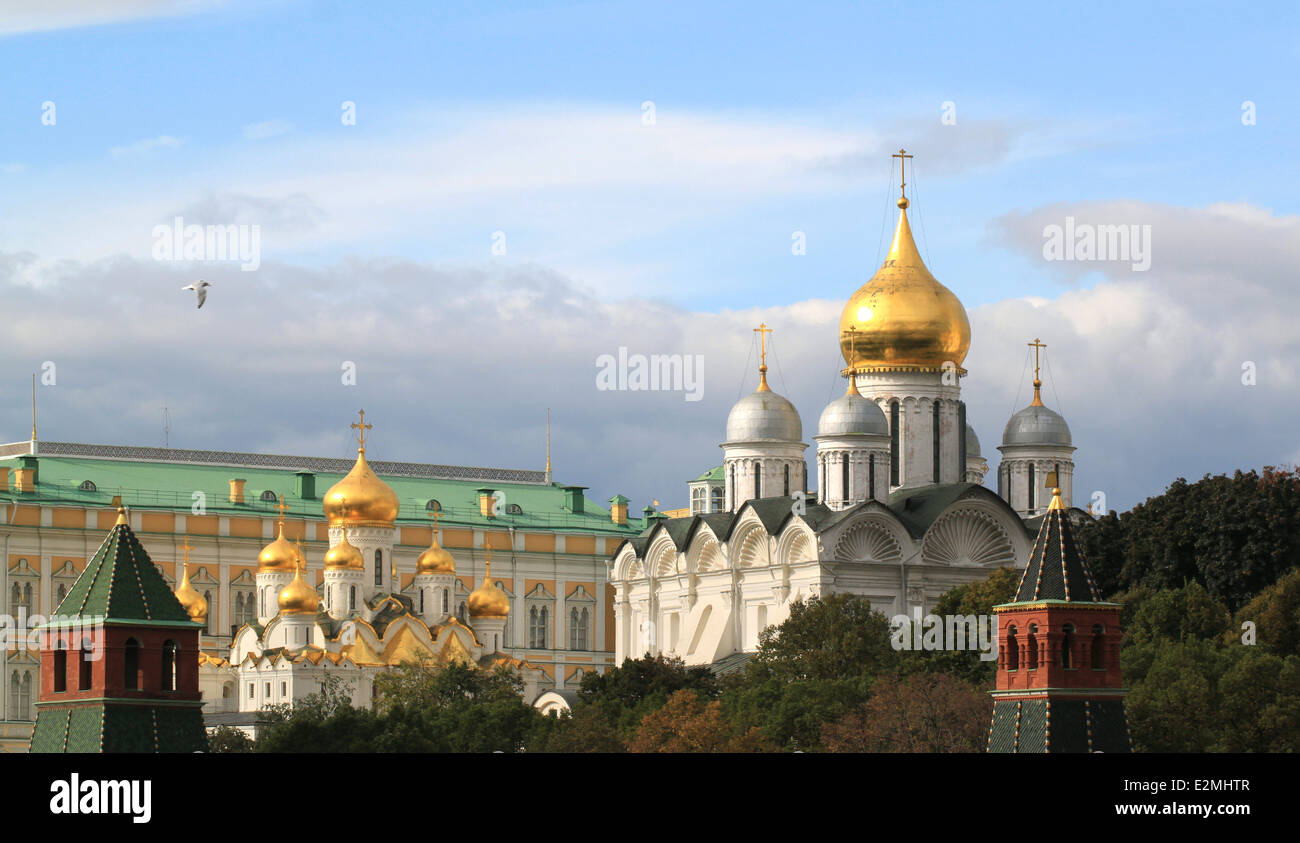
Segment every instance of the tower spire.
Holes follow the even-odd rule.
[[[1040,390],[1042,384],[1040,378],[1040,366],[1039,353],[1040,349],[1048,347],[1037,338],[1033,342],[1027,343],[1027,345],[1035,348],[1035,378],[1033,382],[1034,394],[1033,400],[1030,406],[1044,406],[1041,397]]]
[[[766,361],[766,335],[772,333],[772,329],[768,328],[765,323],[760,323],[759,327],[752,330],[759,334],[761,347],[761,361],[759,369],[760,377],[760,382],[757,391],[770,391],[766,377],[767,370]]]

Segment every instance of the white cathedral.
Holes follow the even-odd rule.
[[[905,192],[890,252],[875,275],[851,296],[842,313],[839,338],[848,390],[822,410],[815,437],[816,495],[809,495],[802,421],[794,405],[768,387],[764,350],[758,389],[737,402],[728,415],[722,466],[691,482],[691,515],[660,520],[619,546],[611,565],[615,589],[616,661],[649,653],[679,656],[689,664],[713,664],[755,651],[762,629],[785,621],[793,601],[838,592],[862,595],[887,616],[926,610],[951,587],[985,578],[998,567],[1024,568],[1054,484],[1067,508],[1072,505],[1073,447],[1066,420],[1042,403],[1037,365],[1032,403],[1012,416],[1004,429],[996,494],[982,484],[988,468],[974,430],[967,423],[960,383],[971,330],[963,304],[924,266],[909,227]]]

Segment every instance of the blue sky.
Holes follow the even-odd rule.
[[[1165,243],[1179,243],[1223,205],[1273,240],[1294,237],[1299,43],[1294,5],[1084,4],[1062,9],[1042,4],[507,4],[123,0],[105,14],[88,0],[18,0],[0,23],[0,256],[35,256],[9,283],[86,290],[148,258],[152,227],[178,213],[262,224],[265,267],[257,284],[238,272],[219,279],[212,303],[242,287],[282,314],[310,298],[308,324],[341,303],[329,278],[352,271],[352,284],[374,284],[394,263],[447,274],[441,288],[403,277],[435,310],[466,273],[498,273],[508,300],[512,279],[553,272],[573,298],[609,313],[654,304],[672,325],[644,350],[715,353],[718,400],[738,389],[748,337],[720,346],[694,337],[723,330],[737,311],[778,317],[803,302],[842,302],[877,267],[893,221],[890,151],[904,145],[915,154],[913,224],[932,271],[993,326],[974,336],[967,397],[990,460],[1001,424],[1023,390],[1021,340],[1049,330],[1053,319],[1023,319],[1008,303],[1031,297],[1068,316],[1072,295],[1112,285],[1185,302],[1199,270],[1178,265],[1143,279],[1108,268],[1044,263],[1031,241],[1044,209],[1128,208],[1134,222],[1167,219]],[[1174,475],[1291,460],[1300,444],[1280,435],[1203,451],[1166,446],[1136,465],[1131,454],[1088,483],[1113,488],[1124,507],[1160,490]],[[1085,389],[1083,355],[1174,354],[1204,328],[1179,321],[1104,340],[1075,318],[1069,337],[1052,343],[1064,410],[1092,411],[1114,388]],[[726,405],[709,403],[691,423],[708,431],[676,463],[574,456],[583,481],[606,490],[668,499],[685,493],[675,485],[714,463]],[[776,340],[809,437],[836,365],[832,334]],[[414,419],[405,434],[406,458],[501,464],[524,458],[497,436],[447,429],[442,452],[426,447]],[[619,439],[639,396],[606,418],[572,414],[573,439],[627,452],[654,441],[653,427]],[[427,352],[465,373],[464,402],[482,401],[483,357],[430,343]],[[190,447],[283,446],[235,423]],[[5,364],[21,374],[51,355],[36,338],[53,314]],[[1291,254],[1241,279],[1225,268],[1219,284],[1266,285]],[[1246,343],[1254,314],[1277,309],[1252,299],[1228,318]],[[187,387],[172,383],[137,400],[177,402]],[[529,393],[535,378],[522,377],[514,392],[530,406],[559,397]],[[1100,437],[1112,418],[1070,419]],[[791,256],[791,234],[807,234],[808,255]],[[506,232],[508,254],[489,254],[494,231]],[[357,125],[341,125],[341,102],[356,103]],[[42,102],[56,103],[57,125],[41,125]],[[1187,362],[1178,377],[1195,382],[1206,366]],[[203,310],[215,335],[236,328]],[[956,125],[940,124],[943,102],[955,104]],[[642,102],[654,102],[656,125],[642,125]],[[1257,107],[1256,125],[1242,125],[1244,100]],[[324,425],[306,410],[289,427]],[[127,424],[113,434],[127,440],[148,440]],[[557,313],[554,331],[583,333]],[[95,438],[69,422],[64,438]],[[1244,350],[1221,368],[1265,355]],[[123,354],[149,351],[120,337]],[[314,280],[319,297],[294,287]]]

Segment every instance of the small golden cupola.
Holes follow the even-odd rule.
[[[260,551],[258,558],[258,573],[270,573],[289,572],[295,570],[300,559],[299,552],[291,542],[284,536],[284,511],[288,508],[284,503],[283,495],[280,502],[276,508],[280,511],[277,537]]]
[[[294,579],[280,591],[278,598],[278,605],[281,612],[287,614],[317,614],[320,600],[316,590],[309,585],[302,577],[302,560],[300,555]]]
[[[188,570],[188,551],[194,548],[188,545],[188,537],[182,546],[185,556],[183,563],[183,574],[181,582],[174,593],[177,599],[190,617],[191,621],[206,625],[208,610],[207,600],[191,585]]]
[[[970,344],[970,325],[965,309],[956,295],[933,276],[921,259],[908,222],[904,174],[901,197],[897,202],[900,213],[890,252],[872,278],[851,296],[842,312],[840,327],[841,351],[846,364],[845,374],[879,371],[941,371],[946,363],[952,363],[960,372]],[[904,161],[912,156],[901,150],[896,156]]]
[[[417,559],[416,566],[416,574],[438,574],[455,575],[455,563],[451,553],[439,545],[437,538],[437,530],[436,525],[432,532],[431,546],[421,553]]]
[[[508,596],[491,581],[491,556],[489,548],[486,562],[484,579],[481,585],[470,594],[467,603],[468,612],[471,618],[503,619],[507,617],[510,608]]]
[[[326,570],[364,570],[364,559],[360,550],[348,541],[346,528],[340,542],[329,549],[324,555],[324,566]]]
[[[331,526],[393,526],[400,509],[398,498],[394,490],[378,477],[370,467],[365,456],[365,432],[374,426],[364,422],[364,411],[360,411],[360,423],[353,423],[351,427],[360,431],[357,460],[351,470],[328,490],[323,499],[323,511]]]

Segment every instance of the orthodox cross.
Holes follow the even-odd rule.
[[[360,420],[359,423],[352,423],[350,427],[359,431],[358,437],[360,447],[364,448],[365,442],[365,435],[366,431],[373,428],[373,425],[365,423],[364,418],[364,409],[359,411]]]
[[[187,577],[188,573],[189,552],[195,548],[188,544],[188,534],[184,538],[184,544],[178,547],[183,551],[183,576]]]
[[[905,149],[900,148],[899,152],[891,155],[891,157],[900,159],[900,179],[901,181],[900,188],[903,198],[905,198],[905,165],[906,159],[914,158],[914,155],[905,153]]]
[[[1033,384],[1035,391],[1032,405],[1037,406],[1042,406],[1040,392],[1041,382],[1039,372],[1039,353],[1040,349],[1047,348],[1046,344],[1041,343],[1039,339],[1035,338],[1033,342],[1027,343],[1027,345],[1035,348],[1035,378]]]
[[[766,381],[766,374],[767,370],[766,361],[766,336],[772,332],[772,329],[768,328],[765,323],[761,323],[758,328],[752,329],[760,335],[761,355],[761,362],[759,370],[760,374],[760,384],[757,391],[770,391]]]

